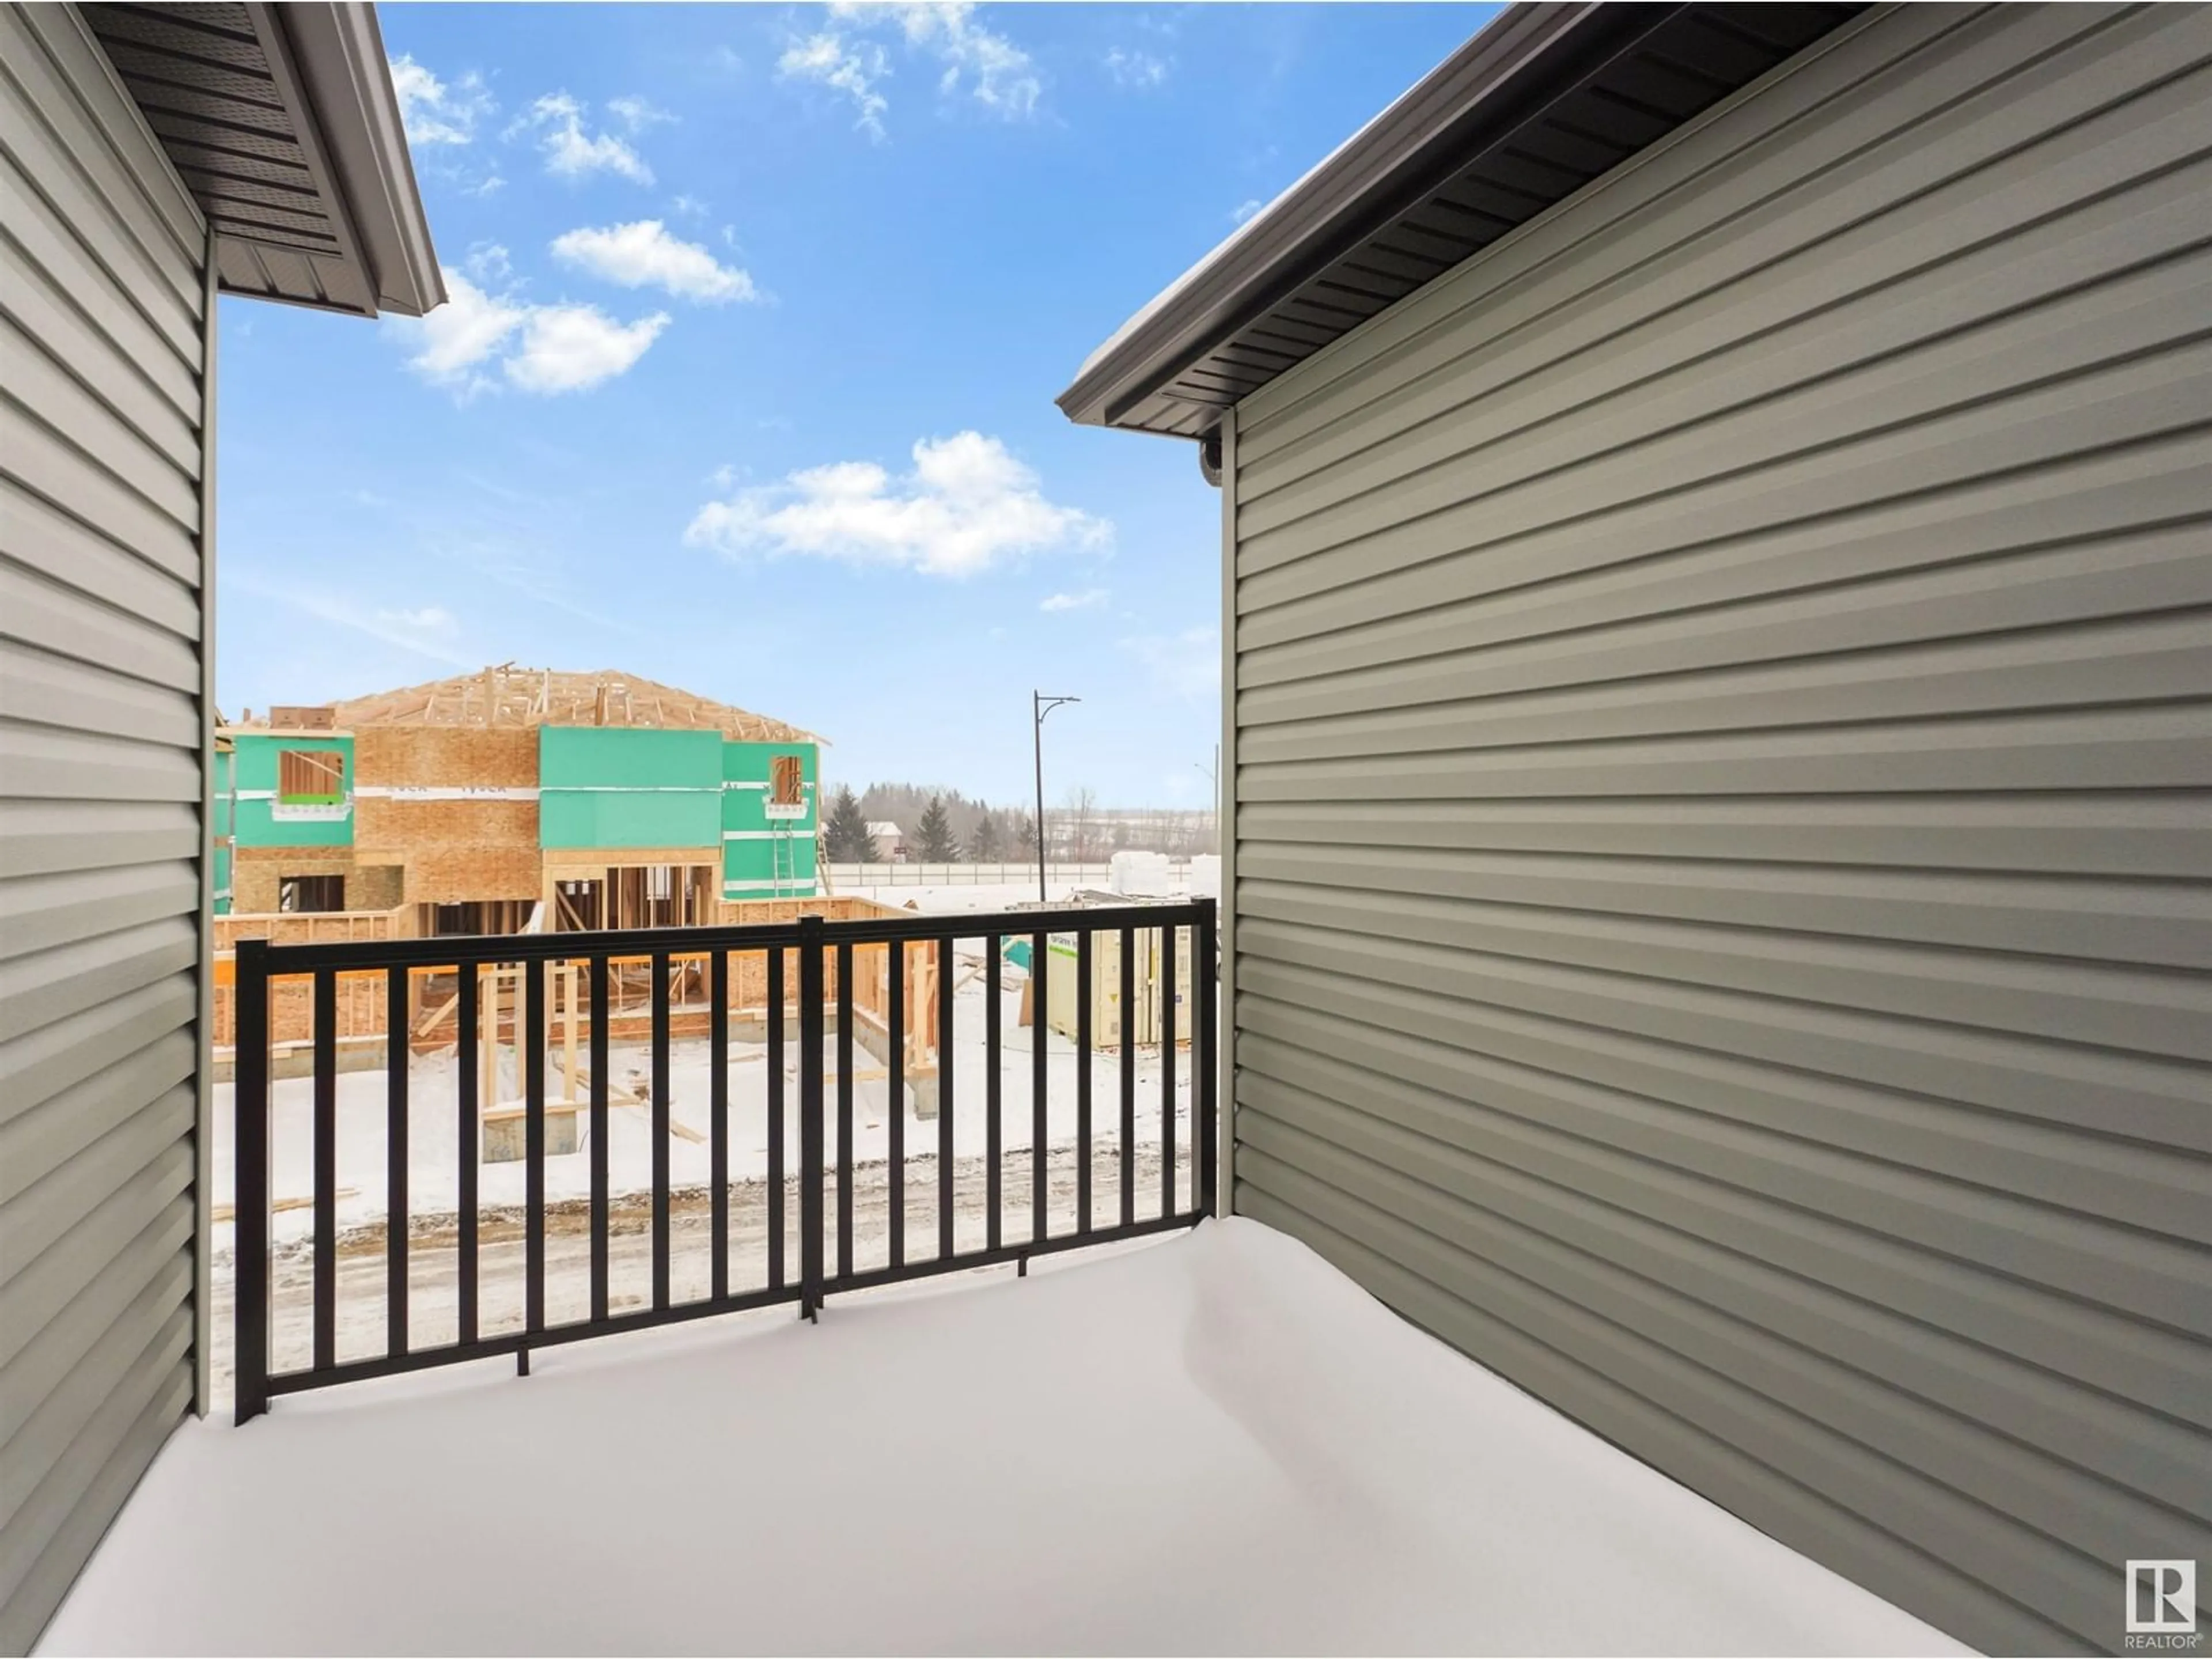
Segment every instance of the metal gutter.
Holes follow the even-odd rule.
[[[1056,403],[1079,423],[1111,425],[1130,402],[1155,388],[1204,348],[1263,312],[1403,207],[1420,189],[1440,179],[1462,158],[1474,126],[1520,112],[1540,88],[1553,87],[1570,60],[1581,62],[1597,42],[1637,27],[1634,15],[1670,12],[1671,8],[1583,3],[1525,3],[1510,7],[1199,264],[1097,352]]]

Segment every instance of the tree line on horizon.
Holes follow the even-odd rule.
[[[1026,807],[994,805],[949,787],[877,782],[857,794],[848,786],[839,787],[823,820],[825,856],[833,863],[873,863],[889,860],[892,849],[878,846],[867,828],[872,822],[898,824],[910,860],[929,863],[1033,862],[1036,834],[1035,818]],[[1137,815],[1102,813],[1093,790],[1079,785],[1045,816],[1049,858],[1080,863],[1102,860],[1118,850],[1145,850],[1180,857],[1213,850],[1212,814],[1201,811],[1165,811]]]

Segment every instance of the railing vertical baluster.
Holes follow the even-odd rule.
[[[985,1064],[987,1121],[985,1161],[986,1199],[986,1249],[994,1251],[1001,1247],[1002,1200],[1003,1127],[1002,1075],[1003,1072],[1001,964],[1004,945],[1001,935],[986,934]]]
[[[1031,936],[1033,1000],[1032,1112],[1030,1146],[1032,1222],[1032,1242],[1042,1243],[1048,1236],[1048,1202],[1047,1157],[1048,1133],[1048,956],[1049,936],[1041,930]]]
[[[904,1264],[903,1237],[905,1213],[905,1067],[906,1050],[905,941],[893,939],[887,945],[888,1112],[888,1265],[895,1269]]]
[[[521,1055],[525,1096],[526,1206],[525,1329],[528,1333],[544,1329],[546,1261],[545,1223],[547,1127],[545,1096],[546,1077],[546,976],[544,959],[533,957],[524,965],[523,992],[518,1013],[518,1037]]]
[[[823,1189],[825,1177],[823,1073],[824,974],[823,918],[816,915],[800,917],[799,1012],[800,1099],[800,1266],[803,1312],[812,1317],[821,1306],[823,1283]]]
[[[780,1289],[785,1285],[786,1182],[785,1053],[786,951],[780,947],[767,953],[766,1070],[767,1073],[767,1276],[769,1287]]]
[[[710,1025],[709,1111],[711,1253],[710,1295],[719,1301],[729,1294],[728,1234],[729,1231],[728,1024],[729,966],[727,951],[718,949],[711,954],[709,979]]]
[[[1197,918],[1193,929],[1194,972],[1196,980],[1193,1059],[1194,1162],[1194,1208],[1204,1216],[1218,1214],[1218,943],[1215,901],[1202,897],[1195,902]]]
[[[1080,925],[1076,938],[1077,1030],[1078,1071],[1077,1075],[1077,1232],[1086,1235],[1091,1230],[1092,1133],[1092,1053],[1093,1039],[1092,928]]]
[[[590,1227],[591,1318],[597,1322],[609,1317],[611,1158],[609,1145],[610,987],[611,960],[603,951],[590,957],[590,1000],[589,1065],[590,1068],[591,1206]]]
[[[670,1073],[671,958],[667,951],[655,951],[650,957],[652,1194],[651,1205],[653,1307],[665,1310],[671,1303],[670,1237],[670,1158],[671,1120]]]
[[[479,1300],[478,1194],[482,1107],[479,1098],[479,963],[469,961],[457,964],[456,1016],[457,1047],[457,1341],[465,1346],[477,1341]]]
[[[333,969],[321,969],[313,975],[313,1187],[314,1206],[313,1230],[313,1369],[325,1371],[336,1364],[337,1260],[336,1255],[337,1158],[336,1071],[336,977]]]
[[[234,957],[234,1422],[241,1424],[269,1409],[270,1060],[268,942],[262,939],[239,939]]]
[[[1162,1165],[1161,1180],[1161,1215],[1164,1219],[1176,1213],[1176,1019],[1177,978],[1176,957],[1176,927],[1169,924],[1160,929],[1161,958]]]
[[[945,939],[936,942],[936,983],[939,1064],[939,1134],[938,1204],[939,1261],[949,1261],[955,1254],[955,1084],[952,973],[954,957],[951,939]]]
[[[838,1030],[836,1044],[838,1079],[836,1098],[837,1120],[836,1277],[842,1280],[853,1273],[854,1125],[853,951],[850,942],[840,940],[836,950]]]
[[[1137,1154],[1135,1134],[1135,1070],[1137,1033],[1135,1023],[1134,965],[1136,933],[1133,928],[1126,926],[1120,932],[1119,990],[1121,1039],[1120,1107],[1120,1170],[1121,1222],[1124,1226],[1134,1224],[1134,1183]]]
[[[410,1011],[408,969],[394,965],[386,969],[386,1348],[391,1355],[404,1354],[410,1347],[409,1283],[409,1164],[410,1157],[409,1113]]]

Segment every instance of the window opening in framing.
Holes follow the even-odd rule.
[[[280,913],[302,914],[341,912],[344,908],[343,876],[335,874],[280,876],[278,883],[278,909]]]
[[[804,805],[804,780],[801,757],[796,755],[773,757],[771,766],[771,784],[770,804],[781,806],[800,806]]]
[[[344,756],[341,750],[281,750],[276,799],[280,805],[338,805],[345,799]]]

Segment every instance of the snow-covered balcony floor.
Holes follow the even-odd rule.
[[[159,1458],[46,1635],[42,1653],[1084,1652],[1958,1653],[1957,1644],[1678,1486],[1397,1319],[1300,1244],[1250,1221],[1230,1221],[1144,1249],[1047,1271],[834,1304],[808,1328],[788,1312],[540,1352],[527,1380],[498,1362],[279,1401],[273,1414],[237,1431],[211,1420],[186,1425]]]

